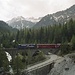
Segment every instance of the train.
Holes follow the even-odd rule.
[[[21,49],[43,49],[56,48],[60,48],[60,44],[18,44],[18,47],[16,48]]]
[[[21,49],[28,49],[28,48],[32,49],[37,48],[37,45],[35,44],[18,44],[18,47],[16,48]]]

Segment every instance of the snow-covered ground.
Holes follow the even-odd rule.
[[[75,75],[75,54],[68,54],[70,55],[66,55],[63,59],[56,61],[56,64],[55,64],[53,69],[52,69],[48,75]]]

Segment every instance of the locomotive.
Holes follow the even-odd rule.
[[[18,49],[43,49],[56,48],[60,48],[60,44],[19,44],[18,47]]]
[[[32,49],[36,48],[36,44],[19,44],[18,47],[18,49],[28,49],[28,48]]]

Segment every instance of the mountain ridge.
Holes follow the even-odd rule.
[[[48,14],[42,18],[39,22],[35,24],[34,28],[38,28],[43,26],[47,26],[57,24],[61,23],[59,24],[61,24],[65,23],[71,19],[71,18],[75,20],[75,5],[71,6],[71,7],[66,9],[66,10],[59,11],[57,12],[52,14]]]
[[[15,17],[8,21],[7,20],[8,25],[14,28],[21,29],[25,28],[29,28],[33,27],[36,23],[36,22],[40,21],[38,20],[42,18],[36,18],[36,19],[32,17],[30,18],[25,18],[22,16],[17,16],[19,17]]]
[[[20,29],[27,28],[38,28],[43,26],[47,26],[57,24],[63,24],[70,20],[72,18],[74,21],[75,19],[75,5],[71,6],[71,7],[66,9],[66,10],[59,11],[55,13],[51,14],[48,14],[43,17],[36,18],[32,17],[28,18],[25,18],[21,16],[17,17],[12,19],[7,22],[9,25],[10,26],[14,28]]]
[[[11,27],[5,22],[1,20],[0,21],[0,31],[3,32],[4,31],[5,32],[9,31],[13,31],[13,32],[18,30]]]

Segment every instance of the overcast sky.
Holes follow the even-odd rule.
[[[27,17],[36,17],[34,18],[45,16],[45,15],[54,13],[58,11],[64,10],[75,4],[75,0],[0,0],[0,20],[2,20],[6,21],[12,19],[14,17],[20,16]]]

